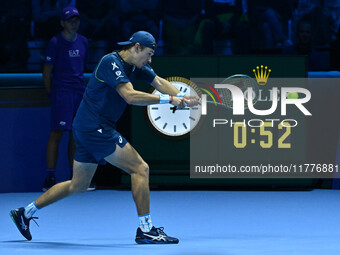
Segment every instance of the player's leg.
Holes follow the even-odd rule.
[[[116,146],[115,152],[105,158],[106,161],[120,168],[131,175],[131,187],[133,196],[137,209],[140,224],[137,232],[135,241],[140,244],[155,244],[159,243],[168,244],[175,244],[179,242],[178,238],[169,237],[163,232],[163,228],[156,228],[152,225],[150,213],[149,184],[149,167],[135,149],[128,143],[124,147]]]
[[[73,132],[71,131],[69,136],[68,151],[68,156],[70,167],[71,173],[71,179],[73,175],[73,161],[76,149],[76,145],[75,140],[73,134]],[[96,190],[96,185],[92,181],[87,190],[88,191],[92,191]]]
[[[134,200],[136,204],[138,215],[144,215],[149,213],[149,168],[147,164],[141,157],[133,147],[128,143],[122,148],[117,145],[115,152],[105,158],[106,161],[113,165],[114,165],[123,170],[131,175],[131,187]]]
[[[59,183],[55,185],[46,192],[35,201],[36,206],[40,209],[61,199],[75,193],[81,193],[86,191],[90,184],[90,183],[98,165],[94,163],[85,163],[79,162],[74,160],[73,169],[73,175],[72,179],[64,182]]]
[[[31,240],[32,238],[29,227],[30,220],[33,219],[33,215],[37,210],[42,208],[75,193],[85,192],[87,189],[97,168],[97,164],[91,163],[82,163],[74,160],[74,172],[72,180],[67,181],[56,184],[36,200],[24,208],[24,207],[19,208],[11,211],[10,215],[13,221],[16,225],[18,229],[21,233],[26,239]]]

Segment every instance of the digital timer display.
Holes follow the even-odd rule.
[[[290,137],[292,129],[289,123],[287,121],[284,125],[281,123],[274,127],[271,122],[265,122],[258,128],[253,128],[255,127],[250,128],[243,124],[239,122],[235,123],[233,133],[234,131],[234,144],[235,148],[245,148],[249,142],[247,138],[259,131],[260,140],[258,142],[255,138],[251,138],[250,141],[251,144],[256,144],[259,142],[260,147],[264,149],[269,149],[275,146],[281,149],[291,149],[291,144]],[[279,133],[276,140],[274,138],[273,131]],[[250,129],[250,134],[248,133]]]

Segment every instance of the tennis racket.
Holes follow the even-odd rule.
[[[251,96],[253,105],[258,101],[259,97],[259,88],[257,82],[252,78],[246,75],[242,74],[235,74],[225,79],[218,84],[226,84],[233,85],[240,89],[244,96],[244,106],[246,110],[248,107],[248,97]],[[233,106],[232,93],[228,88],[212,88],[210,85],[210,89],[214,93],[211,93],[208,89],[200,88],[205,92],[211,97],[207,97],[207,103],[212,104],[223,106],[232,110]],[[248,88],[252,88],[252,95],[248,95]]]

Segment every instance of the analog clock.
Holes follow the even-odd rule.
[[[182,137],[188,134],[192,130],[193,130],[198,123],[201,117],[201,107],[200,105],[193,107],[187,107],[180,109],[176,107],[171,104],[156,104],[147,106],[147,115],[149,120],[154,128],[160,133],[169,137]],[[187,95],[194,96],[200,96],[200,91],[196,85],[192,82],[182,77],[170,77],[165,78],[172,83],[177,89]],[[162,94],[159,91],[155,90],[151,93],[153,94],[158,95]]]

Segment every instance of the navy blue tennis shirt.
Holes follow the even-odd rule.
[[[125,62],[118,53],[120,51],[114,51],[113,53],[106,55],[102,58],[92,74],[85,91],[83,99],[79,107],[75,118],[73,122],[73,128],[83,132],[96,130],[103,125],[109,125],[115,127],[115,123],[119,120],[125,109],[127,104],[125,100],[120,96],[116,90],[116,86],[121,83],[131,82],[133,84],[135,80],[143,80],[151,84],[156,75],[151,66],[147,64],[140,69]]]

